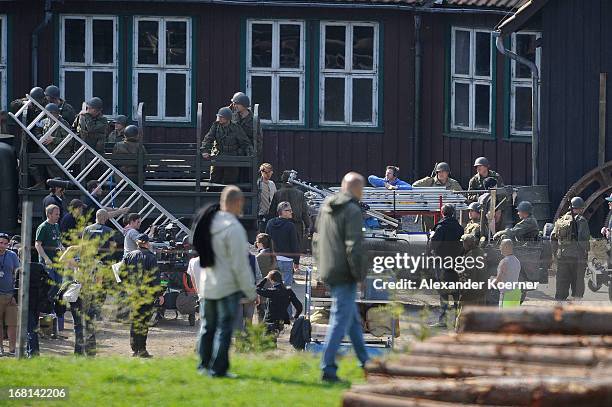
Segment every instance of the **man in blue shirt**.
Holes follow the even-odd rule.
[[[15,280],[15,276],[16,270],[19,266],[18,256],[13,252],[8,249],[10,239],[8,235],[4,233],[0,233],[0,355],[4,354],[3,345],[4,331],[2,326],[6,325],[8,329],[9,348],[8,355],[15,355],[17,316],[17,304],[14,296]]]
[[[381,178],[371,174],[368,178],[368,183],[374,187],[381,188],[383,187],[387,189],[394,190],[409,190],[413,187],[408,183],[399,179],[399,168],[395,166],[386,166],[385,178]]]

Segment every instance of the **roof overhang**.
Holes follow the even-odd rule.
[[[547,0],[530,0],[522,6],[510,17],[500,23],[497,28],[499,31],[502,38],[510,34],[519,30],[549,1]]]

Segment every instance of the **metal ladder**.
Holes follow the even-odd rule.
[[[161,226],[174,223],[180,230],[179,234],[189,235],[190,229],[181,222],[96,151],[75,134],[72,130],[57,119],[28,94],[26,96],[28,100],[15,114],[9,114],[23,130],[49,157],[84,194],[101,207],[109,206],[113,201],[117,203],[117,209],[127,208],[142,204],[142,208],[138,212],[143,221],[156,211],[159,215],[150,226]],[[88,176],[96,166],[103,170],[102,174],[97,180],[103,185],[107,183],[111,183],[111,190],[106,196],[99,198],[89,193],[83,184]],[[63,128],[69,134],[51,151],[39,140],[53,134],[59,127]],[[39,139],[32,132],[33,127],[45,117],[55,122]],[[78,175],[73,175],[70,170],[86,152],[93,155],[93,160],[80,168]],[[34,120],[27,124],[27,108],[36,106],[41,111]],[[71,156],[59,155],[69,145],[72,140],[75,144],[76,149]],[[125,230],[118,220],[123,215],[119,214],[109,220],[121,231]],[[123,200],[119,199],[120,194],[129,196]]]

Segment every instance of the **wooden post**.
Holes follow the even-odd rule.
[[[606,151],[606,113],[607,107],[606,103],[607,89],[607,73],[601,72],[599,79],[599,137],[598,160],[598,166],[602,166],[605,162]]]
[[[196,198],[195,200],[197,209],[201,206],[201,198],[200,194],[201,190],[202,157],[200,151],[201,142],[202,138],[202,126],[203,106],[203,102],[198,102],[197,107],[196,137],[196,145],[195,168],[195,184]]]
[[[262,152],[259,151],[260,130],[259,115],[259,104],[255,104],[253,110],[253,119],[254,153],[252,169],[252,184],[251,191],[255,194],[253,198],[252,209],[256,219],[256,228],[257,226],[257,220],[259,204],[259,196],[257,186],[257,182],[259,174],[259,167],[260,163],[258,158]]]
[[[496,203],[497,205],[496,199],[497,189],[496,188],[490,190],[491,196],[489,212],[488,216],[489,224],[489,232],[491,236],[495,234],[496,230],[495,213]]]
[[[22,228],[21,232],[22,240],[21,263],[21,269],[19,295],[19,308],[17,334],[17,339],[16,354],[17,358],[24,358],[26,355],[25,348],[27,341],[27,331],[29,308],[30,263],[32,210],[32,201],[24,201],[23,205],[22,222]]]

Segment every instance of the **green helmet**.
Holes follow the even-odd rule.
[[[101,98],[98,97],[94,97],[92,98],[86,102],[86,105],[94,109],[102,110],[103,108],[103,102]]]
[[[247,107],[247,108],[250,107],[250,100],[248,96],[244,94],[240,94],[242,95],[236,95],[232,98],[232,102],[235,104],[241,105]]]
[[[570,208],[573,209],[581,209],[585,208],[585,204],[584,200],[580,197],[575,197],[571,199]]]
[[[482,165],[488,167],[490,166],[488,159],[485,157],[478,157],[475,161],[473,165],[474,167]]]
[[[231,120],[232,116],[233,113],[231,109],[227,107],[220,108],[217,114],[217,117],[222,117],[228,120]]]
[[[448,163],[444,162],[441,162],[436,165],[436,170],[435,168],[436,173],[441,171],[445,171],[450,173],[450,167]]]
[[[45,108],[46,110],[51,113],[55,113],[59,114],[60,112],[58,105],[54,103],[50,103],[45,106]]]
[[[469,210],[473,211],[480,212],[481,208],[481,205],[477,202],[472,202],[468,207]]]
[[[41,87],[35,87],[31,89],[29,95],[37,101],[39,101],[44,100],[45,96],[44,91]]]
[[[530,214],[532,213],[533,209],[533,208],[532,204],[528,201],[521,201],[517,206],[517,211],[526,212]]]
[[[127,124],[127,117],[124,115],[117,115],[115,119],[115,123],[121,124],[124,126],[128,125]]]
[[[137,126],[133,125],[130,125],[125,128],[124,133],[125,138],[138,138],[138,134],[139,130]]]
[[[46,87],[44,93],[47,97],[60,99],[60,89],[56,86],[54,85],[50,85]]]

